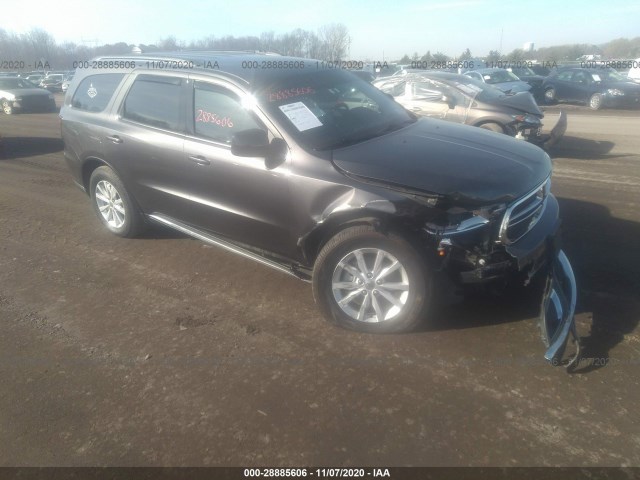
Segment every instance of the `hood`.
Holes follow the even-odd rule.
[[[515,81],[511,82],[506,82],[494,84],[491,85],[497,88],[504,92],[510,91],[514,93],[519,92],[524,92],[528,91],[532,88],[528,83],[521,81]]]
[[[501,97],[490,100],[485,100],[481,102],[477,101],[490,110],[504,112],[504,107],[507,107],[519,113],[526,113],[535,115],[541,118],[545,116],[542,111],[531,94],[527,92],[521,92],[513,95],[505,95]]]
[[[603,81],[599,83],[599,86],[604,89],[618,89],[626,93],[631,94],[631,93],[635,94],[640,93],[640,85],[632,81],[628,80],[626,81]]]
[[[484,205],[501,202],[509,202],[529,192],[546,179],[551,172],[551,160],[543,150],[531,144],[479,128],[433,119],[421,119],[411,125],[386,135],[351,146],[333,151],[333,163],[340,170],[362,179],[397,187],[445,196],[461,205]]]

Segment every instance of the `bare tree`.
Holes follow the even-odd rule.
[[[342,23],[326,25],[320,28],[318,36],[323,45],[322,60],[334,61],[346,58],[351,42],[347,27]]]

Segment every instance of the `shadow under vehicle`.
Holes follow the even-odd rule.
[[[304,69],[304,59],[235,52],[188,52],[147,56],[101,57],[101,68],[77,71],[60,112],[65,159],[77,184],[89,194],[94,211],[107,230],[123,237],[137,236],[148,222],[156,222],[312,283],[314,297],[326,320],[345,328],[372,333],[412,331],[429,318],[435,284],[443,279],[463,286],[509,281],[524,287],[537,277],[546,281],[540,317],[547,359],[557,365],[571,336],[575,336],[574,310],[577,292],[571,266],[557,243],[560,222],[558,203],[550,190],[552,165],[549,156],[538,147],[481,129],[428,118],[418,118],[381,91],[350,73],[336,68]],[[242,66],[266,61],[287,64],[283,69],[247,69]]]
[[[508,95],[492,86],[475,80],[465,75],[441,72],[413,71],[413,72],[374,81],[373,85],[394,97],[396,101],[415,114],[474,126],[526,140],[537,145],[547,148],[556,143],[565,133],[567,126],[566,116],[562,111],[558,122],[549,135],[542,135],[541,131],[543,114],[531,95],[525,92],[513,95]]]

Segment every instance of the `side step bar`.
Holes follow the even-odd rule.
[[[296,269],[294,265],[286,265],[264,257],[228,241],[210,234],[195,229],[175,220],[160,214],[152,214],[147,217],[156,222],[181,232],[209,244],[214,245],[280,271],[288,274],[307,282],[311,282],[311,275],[303,271]]]

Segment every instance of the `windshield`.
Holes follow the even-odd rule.
[[[414,117],[386,95],[368,83],[345,71],[339,70],[324,70],[320,71],[303,72],[275,78],[273,82],[256,90],[255,94],[261,107],[271,116],[277,119],[292,136],[305,147],[317,150],[325,150],[347,146],[396,130],[415,121]]]
[[[486,83],[491,84],[503,83],[507,82],[518,81],[519,79],[516,75],[506,70],[495,70],[497,71],[485,72],[480,72]]]
[[[0,78],[0,88],[8,90],[15,89],[29,88],[33,88],[34,86],[33,84],[24,79],[18,78]]]

